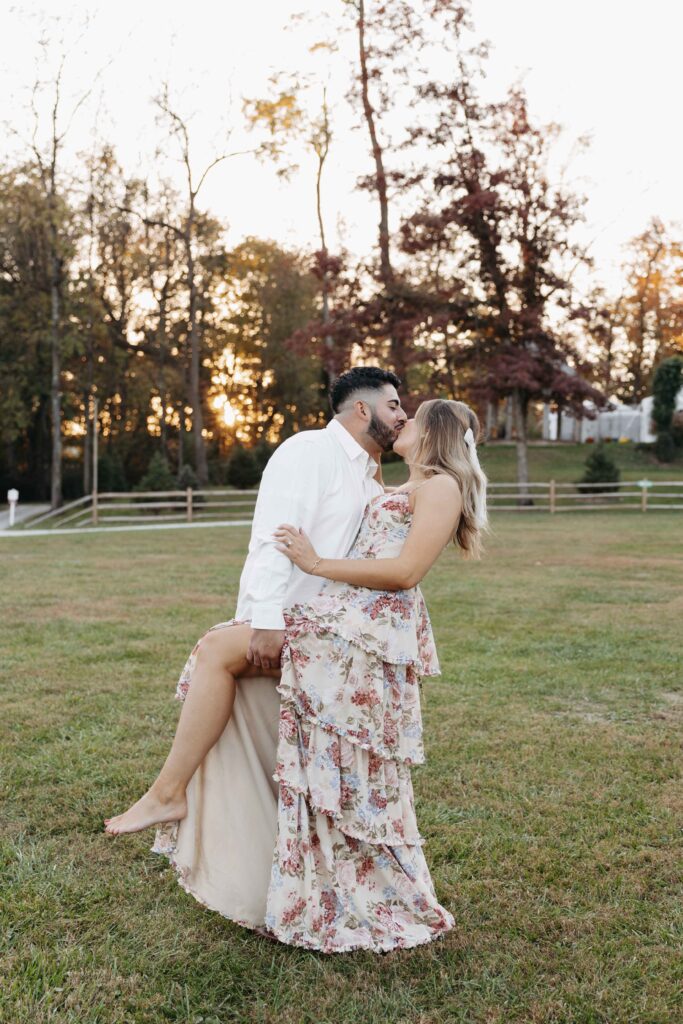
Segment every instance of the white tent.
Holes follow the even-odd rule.
[[[561,435],[559,440],[581,442],[607,439],[618,440],[624,437],[634,442],[653,443],[656,439],[656,434],[653,430],[652,416],[653,396],[646,396],[638,405],[628,405],[611,400],[607,409],[599,411],[595,419],[585,417],[578,419],[563,410],[560,427]],[[558,415],[545,404],[543,414],[543,439],[553,441],[558,440],[557,419]],[[683,387],[678,392],[675,410],[683,410]],[[595,410],[593,403],[586,401],[583,406],[588,410]]]

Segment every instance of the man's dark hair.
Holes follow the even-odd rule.
[[[333,381],[330,387],[329,396],[331,407],[334,413],[338,412],[350,395],[357,391],[368,389],[379,390],[389,383],[398,389],[402,383],[399,377],[392,372],[376,367],[368,366],[366,367],[355,367],[344,372]]]

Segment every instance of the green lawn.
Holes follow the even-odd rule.
[[[231,613],[248,532],[228,529],[1,540],[2,768],[0,1020],[9,1024],[129,1024],[257,1022],[264,1024],[669,1024],[683,1020],[680,955],[683,942],[681,874],[681,726],[683,722],[683,555],[681,514],[644,517],[598,513],[535,518],[497,514],[484,561],[474,564],[446,555],[424,584],[442,659],[443,677],[426,681],[423,691],[428,763],[414,772],[419,818],[438,895],[455,916],[456,929],[435,944],[382,956],[358,953],[329,957],[273,944],[203,909],[181,890],[165,860],[149,852],[152,833],[113,840],[102,834],[102,817],[122,808],[150,783],[166,752],[179,708],[173,697],[176,678],[197,635]]]

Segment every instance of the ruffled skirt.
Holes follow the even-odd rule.
[[[188,788],[189,817],[158,829],[153,851],[166,854],[176,868],[181,884],[203,904],[227,917],[288,944],[330,953],[364,949],[380,952],[427,943],[454,927],[453,916],[439,904],[425,859],[415,812],[410,766],[424,762],[419,692],[426,661],[390,663],[369,636],[342,636],[329,620],[304,616],[307,609],[298,609],[288,618],[280,681],[248,678],[239,684],[233,715],[219,743],[208,754]],[[183,699],[191,682],[196,647],[180,678],[176,696]],[[264,717],[259,719],[258,700]]]

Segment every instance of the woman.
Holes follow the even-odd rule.
[[[436,900],[415,818],[410,768],[424,760],[419,695],[420,677],[440,672],[429,620],[418,584],[451,539],[467,557],[479,557],[485,518],[485,480],[476,455],[477,417],[464,403],[436,399],[421,405],[414,420],[407,422],[394,446],[411,467],[407,485],[372,499],[348,559],[321,559],[295,524],[284,524],[276,533],[280,549],[302,570],[325,579],[314,602],[289,609],[278,691],[280,698],[276,769],[272,779],[278,783],[277,816],[267,890],[248,862],[253,834],[242,826],[224,827],[217,794],[199,790],[215,810],[188,828],[186,788],[201,779],[206,750],[193,750],[186,727],[181,754],[171,752],[156,784],[128,813],[106,821],[111,835],[163,821],[153,849],[170,857],[186,889],[211,908],[284,942],[330,953],[362,948],[383,952],[431,941],[453,926],[453,918]],[[226,675],[225,698],[229,716],[237,690],[247,692],[250,669],[246,657],[250,629],[244,623],[225,623],[211,629],[194,650],[177,687],[181,700],[189,694],[205,645],[219,646]],[[253,778],[253,804],[265,800],[253,745],[259,723],[256,715],[234,740],[232,755],[243,742],[242,767],[223,766],[231,787]],[[261,885],[262,911],[241,911],[244,890]],[[226,857],[237,866],[231,879],[219,870]],[[193,839],[180,849],[178,825]],[[262,846],[268,847],[267,825],[262,824]],[[162,775],[167,799],[157,798]]]

